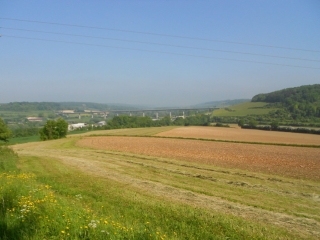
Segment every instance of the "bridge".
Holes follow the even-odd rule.
[[[81,114],[91,114],[92,119],[94,115],[102,115],[105,119],[107,115],[111,113],[117,116],[120,114],[128,114],[130,117],[133,114],[137,115],[137,113],[142,113],[143,118],[144,117],[146,113],[154,112],[157,120],[159,117],[159,112],[169,112],[169,115],[171,119],[172,117],[172,112],[178,112],[176,111],[182,112],[182,116],[175,116],[178,117],[185,117],[185,112],[190,111],[204,111],[206,110],[210,112],[221,108],[213,107],[207,107],[203,108],[164,108],[144,109],[137,109],[117,110],[107,110],[103,111],[89,110],[85,110],[84,112],[69,110],[64,110],[56,112],[56,114],[71,115],[78,115],[80,120],[81,118]]]

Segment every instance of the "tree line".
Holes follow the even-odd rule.
[[[203,114],[197,114],[199,115],[190,116],[185,118],[179,117],[173,120],[168,116],[162,118],[158,120],[154,120],[149,117],[145,116],[146,117],[130,116],[124,115],[116,116],[112,119],[108,121],[106,126],[104,126],[104,129],[111,129],[128,128],[147,127],[170,126],[170,125],[181,126],[190,126],[188,125],[197,126],[206,126],[210,125],[210,116]]]

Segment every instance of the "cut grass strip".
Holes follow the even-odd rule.
[[[148,233],[148,239],[260,239],[299,239],[300,237],[283,229],[266,224],[260,224],[229,215],[212,211],[207,211],[201,208],[196,208],[186,204],[170,201],[165,197],[154,196],[148,192],[140,190],[129,185],[106,178],[103,178],[69,168],[64,165],[57,159],[27,157],[23,157],[22,165],[24,171],[29,171],[33,172],[37,175],[37,179],[44,184],[50,184],[57,194],[62,197],[69,197],[81,194],[82,198],[82,203],[90,208],[98,215],[105,215],[109,216],[123,226],[131,226],[134,231],[134,237],[127,239],[146,239],[136,229],[145,229]],[[112,239],[123,239],[116,237]]]

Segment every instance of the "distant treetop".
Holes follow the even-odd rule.
[[[288,104],[295,102],[304,103],[316,103],[314,102],[320,101],[320,84],[315,84],[313,85],[307,85],[298,87],[290,88],[285,89],[269,93],[263,94],[259,94],[254,96],[251,101],[256,102],[281,103]]]

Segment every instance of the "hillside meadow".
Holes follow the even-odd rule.
[[[232,129],[239,132],[237,136],[227,128],[199,127],[160,127],[155,128],[110,130],[71,136],[59,140],[18,144],[11,147],[18,155],[10,155],[16,162],[16,168],[4,169],[0,179],[1,183],[0,193],[4,199],[10,200],[6,208],[1,210],[0,233],[3,239],[254,239],[320,239],[320,233],[320,159],[320,151],[316,139],[303,138],[301,134],[295,134],[274,136],[274,142],[266,131]],[[249,135],[249,131],[256,136],[255,140]],[[283,143],[291,143],[291,146],[282,146]]]
[[[233,105],[229,107],[223,108],[213,111],[212,116],[235,117],[251,115],[264,115],[269,113],[271,111],[279,109],[277,108],[264,108],[269,104],[265,102],[245,102],[239,104]]]

